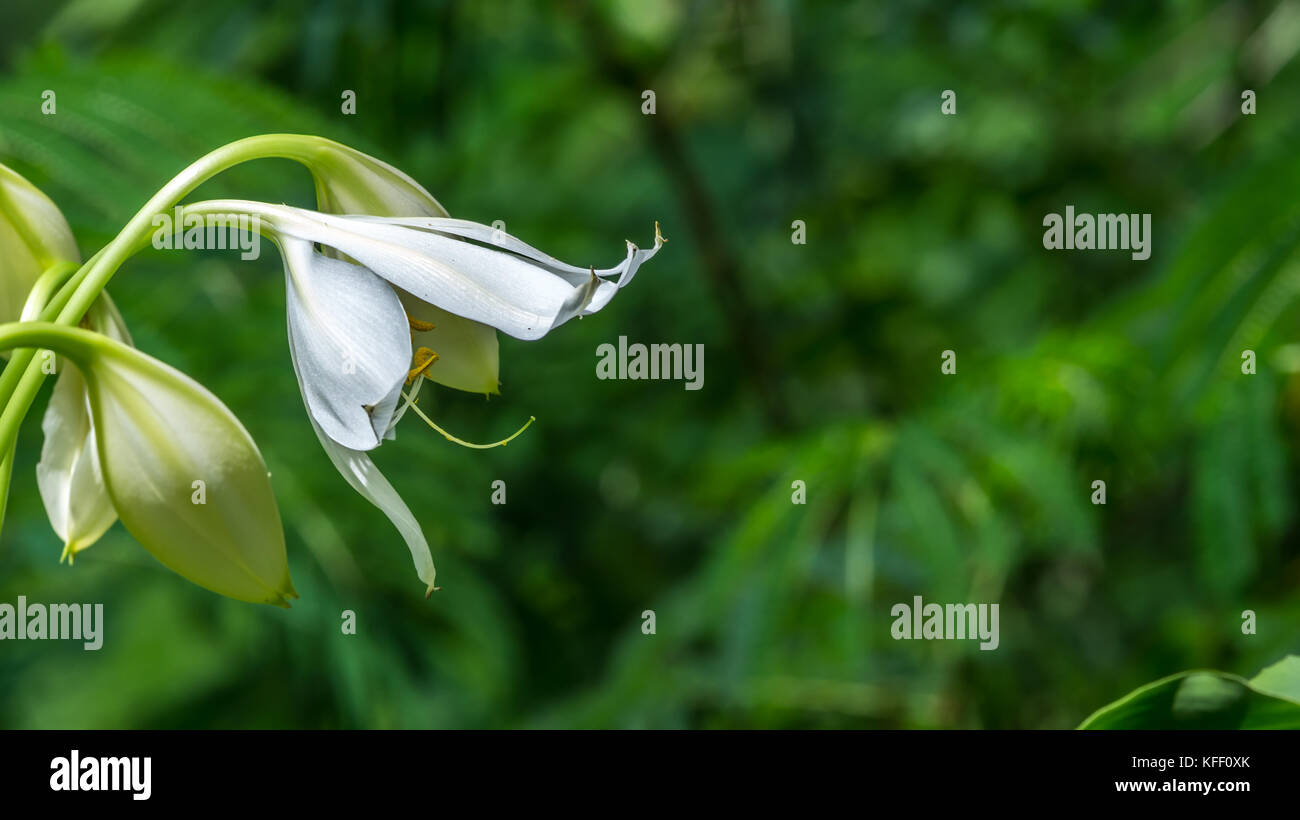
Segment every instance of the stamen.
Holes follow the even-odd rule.
[[[412,331],[419,332],[427,332],[435,329],[435,325],[432,323],[416,319],[408,314],[407,316],[409,325]]]
[[[414,354],[413,368],[409,371],[406,383],[410,387],[417,377],[424,375],[432,364],[439,360],[439,354],[426,347],[419,347]]]
[[[386,430],[384,438],[387,439],[403,417],[407,408],[413,402],[407,401],[403,401],[400,405],[392,417]],[[419,396],[418,395],[423,383],[425,376],[421,375],[415,379],[413,384],[409,386],[411,395]]]
[[[506,445],[524,432],[535,420],[535,416],[530,416],[529,420],[518,430],[510,436],[502,440],[488,444],[478,444],[465,441],[451,434],[431,420],[417,405],[408,393],[402,393],[408,407],[412,410],[427,424],[441,434],[448,440],[465,447],[475,449],[489,449]]]

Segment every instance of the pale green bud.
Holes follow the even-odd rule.
[[[319,210],[329,213],[346,214],[367,214],[377,216],[424,216],[447,217],[448,213],[429,192],[407,174],[383,161],[340,143],[318,137],[303,137],[305,160],[315,179]]]
[[[120,520],[135,539],[167,567],[206,589],[243,601],[288,606],[287,598],[297,597],[290,580],[281,521],[266,466],[252,438],[232,412],[211,393],[184,374],[128,346],[95,333],[42,323],[27,323],[2,327],[12,346],[54,347],[74,362],[85,380],[99,466],[108,495]]]
[[[64,217],[51,200],[18,173],[0,163],[0,323],[18,321],[30,290],[44,271],[58,262],[78,262],[79,256],[74,237]]]

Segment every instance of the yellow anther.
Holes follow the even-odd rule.
[[[427,332],[435,329],[435,325],[433,323],[427,322],[413,318],[409,314],[407,315],[409,325],[412,331],[419,332]]]
[[[413,359],[413,368],[409,371],[406,383],[408,385],[413,383],[417,377],[424,375],[430,366],[439,359],[439,354],[426,347],[419,347],[415,352]]]

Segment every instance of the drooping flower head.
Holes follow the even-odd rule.
[[[328,215],[284,206],[223,202],[209,206],[232,211],[247,209],[257,213],[283,251],[287,278],[290,350],[309,414],[327,453],[347,480],[389,516],[406,538],[423,581],[432,590],[434,573],[426,542],[409,510],[365,454],[389,436],[400,410],[411,405],[407,385],[425,378],[475,390],[495,386],[495,329],[524,340],[538,339],[571,319],[601,310],[663,243],[657,232],[654,247],[644,251],[629,243],[622,263],[603,270],[567,265],[510,236],[501,236],[491,227],[445,217],[391,218]],[[477,381],[488,371],[493,385]],[[432,336],[444,327],[441,344]],[[335,257],[315,248],[333,249]]]
[[[573,318],[600,311],[664,243],[656,228],[654,246],[644,251],[627,241],[624,261],[608,269],[568,265],[493,227],[453,218],[422,186],[392,165],[322,138],[304,137],[296,154],[314,174],[320,212],[248,202],[206,202],[212,212],[256,213],[281,250],[285,263],[290,351],[313,428],[335,467],[358,492],[380,508],[403,534],[422,581],[433,590],[435,573],[427,542],[410,510],[365,453],[388,439],[425,379],[459,390],[489,394],[498,392],[498,330],[523,340],[536,340]]]

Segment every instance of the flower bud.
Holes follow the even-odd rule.
[[[75,241],[66,220],[53,202],[23,177],[0,163],[0,323],[17,321],[30,291],[45,270],[60,261],[76,262],[79,258]]]
[[[377,216],[444,217],[449,214],[426,189],[402,171],[378,159],[345,145],[318,137],[304,137],[308,142],[306,163],[315,178],[318,204],[321,212],[341,214],[365,214]]]
[[[123,344],[87,332],[60,329],[78,342],[63,351],[76,362],[85,379],[100,468],[110,499],[126,529],[164,565],[200,586],[238,600],[287,606],[287,598],[297,597],[290,580],[281,521],[265,464],[253,440],[237,418],[214,395],[182,373]]]

